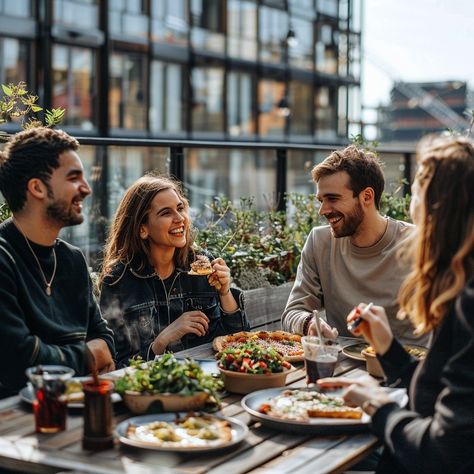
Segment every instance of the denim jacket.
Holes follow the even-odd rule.
[[[221,308],[218,293],[208,282],[206,277],[188,275],[186,270],[177,268],[169,278],[162,281],[151,266],[139,271],[131,265],[117,264],[105,278],[101,289],[100,302],[102,313],[114,332],[117,368],[127,366],[130,358],[139,355],[145,360],[155,357],[151,349],[151,345],[156,337],[164,328],[177,319],[186,311],[201,310],[209,319],[208,333],[203,336],[189,334],[168,346],[167,350],[178,351],[210,342],[218,336],[249,329],[249,324],[245,314],[242,290],[231,288],[232,293],[240,308],[235,313],[227,313]]]

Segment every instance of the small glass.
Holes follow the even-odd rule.
[[[64,394],[66,389],[66,381],[74,375],[74,370],[68,367],[53,365],[40,365],[26,369],[26,374],[33,386],[36,398],[33,402],[33,407],[35,419],[36,432],[43,433],[56,433],[65,430],[66,426],[67,410],[67,401]]]
[[[84,449],[98,451],[112,448],[114,446],[113,429],[113,415],[111,395],[114,387],[113,382],[106,380],[101,380],[97,383],[92,380],[83,382],[84,400],[84,427],[82,444]]]
[[[307,384],[314,384],[319,378],[331,377],[334,373],[338,361],[339,345],[335,344],[328,345],[326,344],[322,345],[318,337],[310,336],[304,336],[302,339],[307,377]]]

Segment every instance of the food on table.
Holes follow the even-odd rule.
[[[301,421],[308,421],[312,418],[331,418],[354,419],[360,419],[363,413],[360,407],[351,407],[345,404],[344,400],[339,397],[327,395],[314,390],[292,390],[288,389],[283,391],[277,396],[262,404],[259,408],[259,412],[276,418]]]
[[[84,401],[84,394],[82,384],[79,380],[70,380],[66,382],[65,398],[66,396],[67,403],[78,403]]]
[[[427,350],[426,348],[407,345],[404,346],[404,348],[411,356],[419,360],[423,360],[426,356]],[[372,346],[369,346],[364,350],[370,355],[376,356],[376,352]]]
[[[191,271],[187,272],[191,275],[198,275],[205,276],[209,275],[214,272],[208,257],[204,255],[197,255],[195,261],[191,263]]]
[[[201,415],[189,414],[181,418],[178,416],[173,422],[158,421],[136,426],[132,424],[128,425],[127,436],[128,438],[165,447],[191,447],[214,446],[227,443],[232,440],[232,431],[230,423],[228,421],[209,415]]]
[[[220,336],[214,339],[213,344],[214,351],[220,352],[229,347],[239,348],[248,343],[253,342],[264,348],[273,348],[288,361],[299,361],[303,360],[303,349],[301,341],[301,336],[282,331],[244,331],[225,336]]]
[[[204,373],[199,364],[191,359],[186,359],[182,361],[177,360],[172,353],[167,353],[152,361],[144,362],[139,358],[131,361],[131,366],[125,370],[126,374],[115,381],[115,391],[119,393],[130,392],[149,393],[147,394],[168,393],[186,396],[193,395],[200,392],[207,392],[211,396],[211,400],[218,403],[217,391],[223,388],[222,381],[214,377],[210,374]]]
[[[237,347],[231,346],[226,347],[221,353],[219,361],[219,368],[230,371],[251,374],[267,374],[278,373],[291,368],[291,364],[285,360],[281,354],[271,347],[263,347],[254,342],[248,342]]]

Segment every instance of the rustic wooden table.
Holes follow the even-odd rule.
[[[221,473],[225,474],[252,473],[324,473],[341,472],[369,454],[377,445],[377,439],[368,432],[348,435],[318,436],[275,431],[253,421],[240,405],[241,395],[228,394],[223,397],[222,414],[237,418],[247,423],[250,429],[248,437],[240,444],[230,449],[198,455],[161,452],[122,446],[117,443],[114,449],[95,453],[83,450],[81,444],[83,420],[81,410],[70,411],[65,432],[52,435],[34,433],[34,421],[31,408],[17,396],[0,401],[0,468],[23,472],[46,473],[64,471],[87,473],[173,473],[182,474]],[[336,373],[352,377],[360,376],[364,372],[362,363],[342,356]],[[212,350],[208,344],[179,354],[196,358],[208,358],[212,356]],[[304,370],[301,366],[288,377],[287,384],[292,387],[305,387]],[[115,406],[115,423],[119,422],[131,416],[120,403]],[[343,338],[343,346],[354,341],[349,338]]]

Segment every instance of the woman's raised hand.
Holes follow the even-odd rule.
[[[372,306],[368,311],[363,312],[367,305],[363,303],[361,303],[348,314],[347,321],[349,323],[353,322],[356,318],[360,318],[364,321],[352,331],[355,336],[362,335],[367,342],[373,347],[377,354],[383,355],[389,349],[393,339],[393,335],[384,308],[380,306]]]

